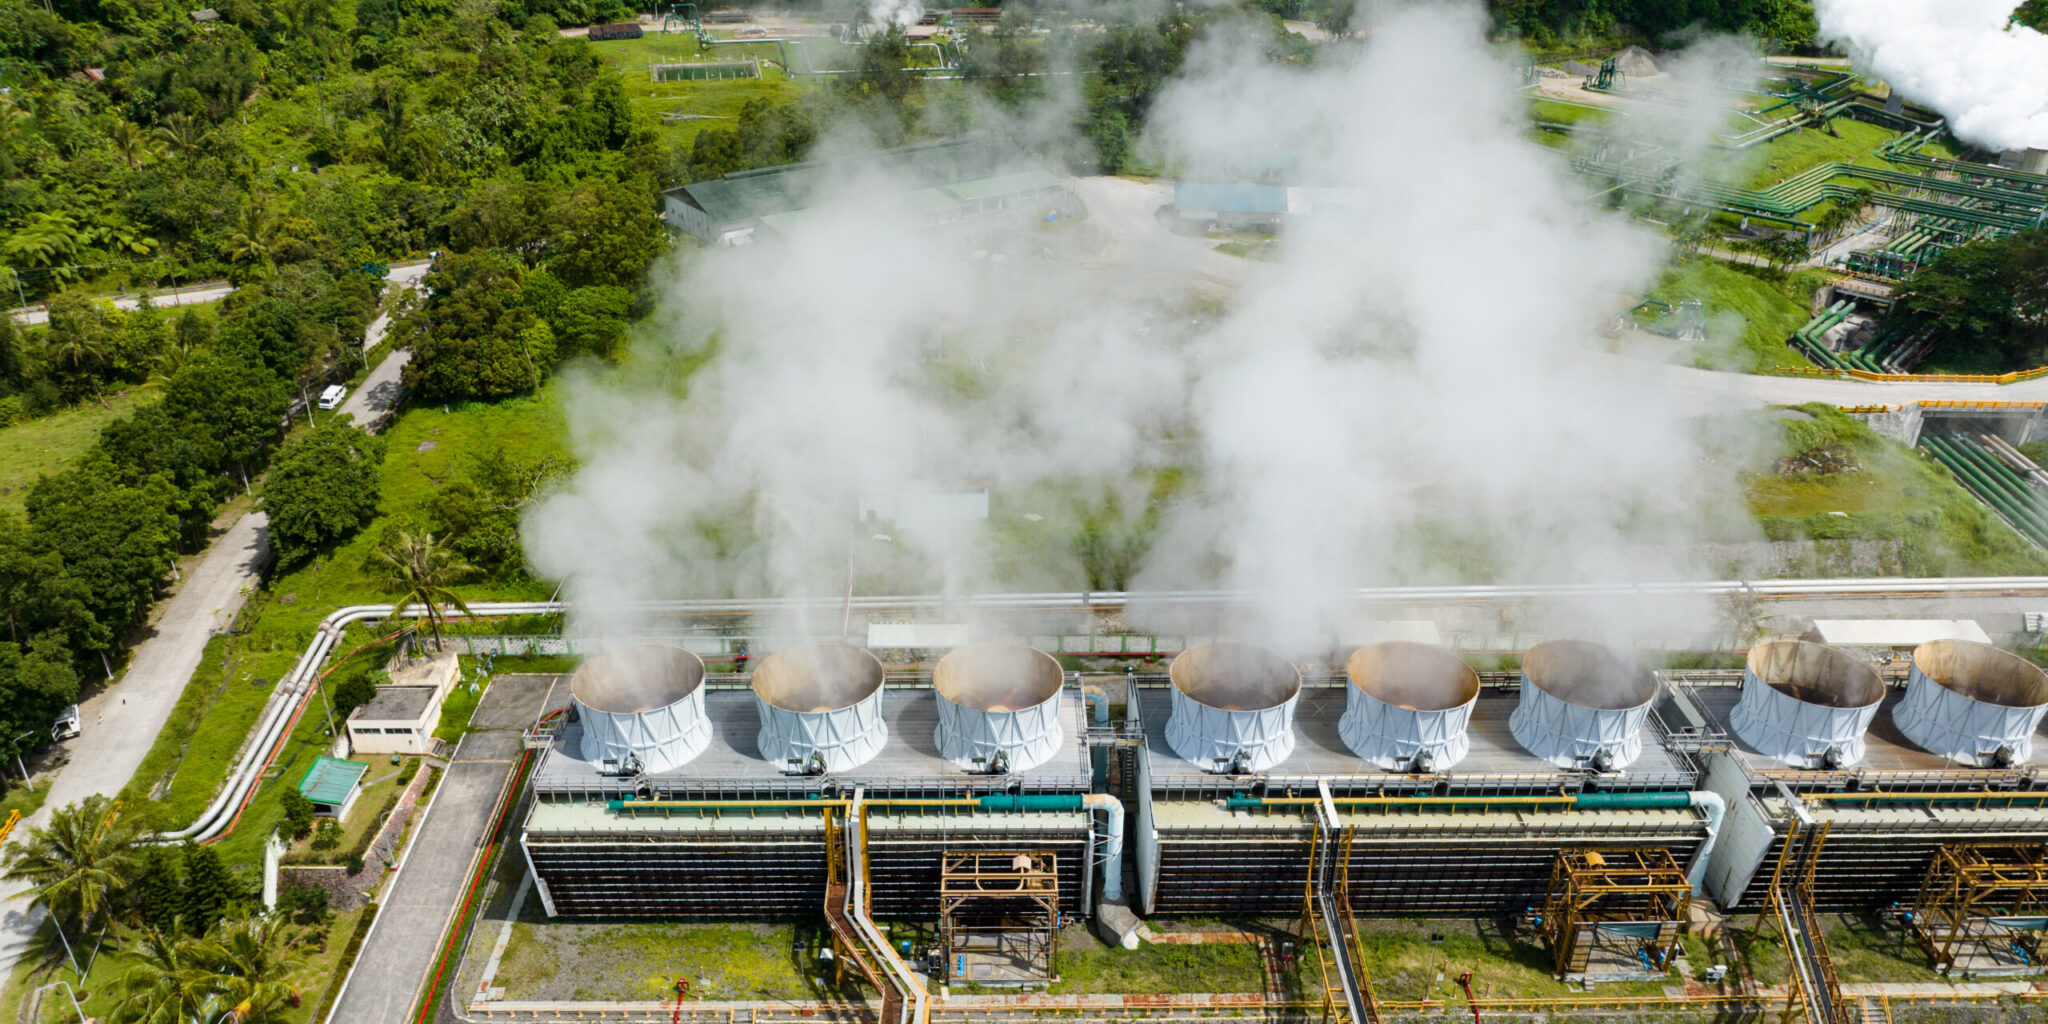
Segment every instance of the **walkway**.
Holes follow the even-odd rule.
[[[568,703],[567,688],[556,675],[507,675],[493,681],[471,719],[472,731],[464,737],[418,822],[394,877],[385,884],[374,923],[328,1020],[350,1024],[408,1024],[436,959],[435,955],[456,912],[505,789],[524,750],[523,734],[542,713]]]

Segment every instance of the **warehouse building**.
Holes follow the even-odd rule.
[[[1069,199],[1071,189],[1065,177],[990,141],[970,138],[896,148],[832,161],[816,161],[738,172],[664,191],[663,218],[671,228],[715,245],[746,245],[789,230],[808,213],[814,213],[837,184],[872,177],[908,185],[902,192],[878,198],[905,217],[933,225],[1009,211],[1053,210]]]

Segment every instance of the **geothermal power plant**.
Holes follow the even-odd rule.
[[[528,739],[543,751],[518,839],[533,885],[550,917],[825,918],[844,946],[843,965],[902,997],[901,970],[990,985],[1044,983],[1062,924],[1091,918],[1099,935],[1129,944],[1145,918],[1264,916],[1318,921],[1341,948],[1345,921],[1368,915],[1510,918],[1540,931],[1563,978],[1602,980],[1661,977],[1695,906],[1784,919],[1832,909],[1900,912],[1935,960],[1989,974],[2027,958],[2004,920],[2048,890],[2048,816],[2032,736],[2048,706],[2048,674],[2006,651],[1960,640],[1924,643],[1904,673],[1813,641],[1759,643],[1741,672],[1650,671],[1621,650],[1560,639],[1529,648],[1516,671],[1480,673],[1446,649],[1414,642],[1375,643],[1308,665],[1247,642],[1194,643],[1158,669],[1076,673],[1032,646],[978,642],[890,668],[865,649],[839,644],[785,647],[741,672],[713,674],[688,650],[657,645],[616,648],[586,660],[571,678],[571,711]],[[935,947],[915,953],[879,938],[873,921],[939,921]]]

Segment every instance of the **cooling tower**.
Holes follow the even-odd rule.
[[[1893,721],[1910,740],[1927,750],[1960,763],[1983,767],[2001,767],[2026,761],[2030,757],[2033,732],[2048,707],[2048,673],[2013,654],[1991,646],[1968,641],[1940,640],[1923,644],[1915,650],[1906,695],[1893,710]]]
[[[1029,646],[1003,644],[980,644],[958,648],[943,658],[933,670],[933,683],[937,696],[938,720],[935,738],[942,756],[964,770],[1021,772],[1045,762],[1058,751],[1064,739],[1059,717],[1063,670],[1052,656]]]
[[[1383,642],[1358,649],[1347,662],[1347,705],[1338,727],[1341,737],[1354,754],[1388,771],[1442,771],[1457,763],[1470,748],[1466,730],[1481,686],[1476,672],[1461,659],[1440,648],[1415,642]]]
[[[1293,714],[1301,686],[1301,672],[1277,653],[1255,646],[1231,643],[1217,643],[1190,648],[1176,657],[1170,667],[1172,709],[1166,728],[1166,740],[1177,755],[1205,770],[1229,772],[1263,772],[1285,760],[1294,748]]]
[[[1885,687],[1875,670],[1859,659],[1837,648],[1801,641],[1772,641],[1753,646],[1747,658],[1742,693],[1729,720],[1736,734],[1760,754],[1798,767],[1837,768],[1855,764],[1865,752],[1864,735],[1885,696]]]
[[[759,749],[764,758],[794,772],[842,771],[863,764],[881,750],[888,734],[882,714],[883,667],[871,653],[846,645],[826,644],[785,649],[765,657],[754,670],[752,685],[760,718]]]
[[[704,706],[704,664],[696,655],[676,647],[645,645],[609,650],[585,661],[571,677],[571,693],[582,727],[581,753],[585,760],[623,774],[665,772],[684,765],[704,750],[713,734]]]
[[[1627,767],[1641,754],[1641,731],[1658,688],[1654,677],[1638,664],[1605,647],[1584,641],[1560,640],[1540,644],[1524,653],[1519,702],[1509,721],[1516,740],[1532,754],[1558,767],[1611,771]]]

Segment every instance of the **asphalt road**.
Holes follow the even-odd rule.
[[[82,734],[63,745],[68,762],[57,770],[42,810],[17,825],[19,835],[47,820],[48,812],[94,793],[115,794],[130,781],[203,657],[205,645],[225,625],[258,582],[258,574],[269,553],[266,515],[252,510],[226,527],[162,608],[149,637],[135,648],[130,664],[119,680],[81,703]],[[43,915],[28,905],[23,884],[0,881],[0,974],[18,962]],[[409,353],[399,352],[389,356],[343,406],[374,430],[399,398],[397,375]],[[425,263],[393,268],[389,279],[410,287],[427,271]],[[381,339],[387,323],[372,324],[372,344]]]
[[[521,734],[547,708],[567,703],[567,688],[561,677],[507,675],[494,680],[472,717],[472,728],[455,753],[403,857],[397,875],[385,885],[375,920],[343,991],[327,1020],[349,1024],[406,1024],[429,977],[435,953],[456,910],[503,787],[523,751]]]
[[[149,301],[156,309],[218,301],[235,290],[231,284],[219,283],[168,292],[148,294]],[[49,322],[46,308],[38,307],[16,308],[10,311],[19,323],[27,325],[40,325]],[[139,308],[143,297],[136,295],[121,295],[109,299],[117,309],[127,310]]]

